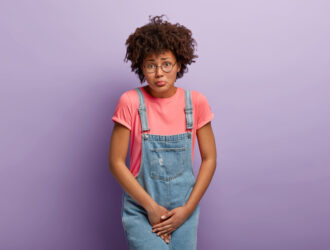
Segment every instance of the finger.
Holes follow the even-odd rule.
[[[164,239],[162,240],[164,240],[166,244],[168,244],[170,240],[166,238]]]
[[[161,237],[167,244],[169,240],[167,236],[165,235],[159,235],[157,236]]]
[[[165,229],[157,233],[157,235],[166,235],[171,232],[172,228],[168,228],[166,229]]]
[[[167,225],[157,228],[153,229],[152,232],[157,232],[162,231],[166,229],[170,228],[173,226],[170,224],[168,225]]]
[[[163,230],[158,232],[157,235],[160,236],[168,234],[172,228],[167,228],[169,229],[165,229]]]
[[[171,234],[165,234],[165,242],[168,244],[170,242],[171,238]]]
[[[172,222],[173,221],[172,218],[170,218],[160,223],[156,224],[152,226],[152,229],[156,229],[167,225],[170,225]]]
[[[164,220],[170,217],[175,214],[175,211],[172,210],[167,213],[161,216],[161,219]]]
[[[171,239],[171,234],[167,233],[169,234],[165,234],[165,236],[167,239]]]
[[[163,235],[168,235],[168,239],[171,240],[171,235],[174,230],[175,232],[175,229],[171,229],[166,233]],[[166,240],[166,237],[165,238]]]
[[[165,239],[171,236],[170,232],[173,231],[173,228],[168,228],[162,231],[156,232],[155,232],[157,236],[161,237],[165,237]]]
[[[170,239],[168,238],[166,238],[165,241],[168,245],[170,241]]]

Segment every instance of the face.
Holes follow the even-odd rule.
[[[169,50],[168,50],[158,55],[154,54],[146,56],[144,59],[142,67],[143,73],[148,84],[146,89],[152,96],[157,97],[164,98],[172,96],[176,92],[176,88],[174,85],[176,78],[177,72],[179,72],[181,68],[176,59],[174,54]],[[166,70],[166,68],[170,69],[172,67],[169,65],[174,65],[170,72],[165,72],[160,68],[162,64]],[[154,73],[148,72],[148,67],[150,71],[153,69]]]

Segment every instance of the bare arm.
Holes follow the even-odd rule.
[[[194,187],[187,202],[183,207],[179,207],[174,209],[167,213],[161,218],[166,220],[153,226],[153,231],[162,234],[170,233],[177,229],[193,212],[207,189],[210,183],[215,171],[216,167],[216,146],[211,124],[210,122],[205,125],[196,131],[198,140],[201,157],[202,161],[197,179]]]
[[[115,123],[112,133],[110,145],[109,156],[109,163],[110,171],[121,186],[129,195],[148,211],[152,209],[156,202],[149,195],[138,182],[126,165],[125,161],[128,149],[129,142],[130,130],[124,126],[117,123]]]
[[[115,123],[112,133],[109,152],[109,164],[110,170],[113,175],[123,189],[147,211],[150,224],[153,225],[161,221],[160,216],[165,213],[168,212],[167,209],[161,206],[155,202],[152,198],[144,189],[136,179],[127,167],[125,161],[128,149],[129,142],[130,130],[124,126],[118,123]],[[161,237],[168,243],[171,235],[162,235]]]
[[[206,191],[211,181],[215,171],[216,167],[216,157],[217,159],[216,150],[216,146],[213,132],[210,121],[209,123],[197,130],[196,135],[197,133],[198,143],[202,160],[198,176],[193,190],[185,206],[187,207],[190,213],[192,213]]]

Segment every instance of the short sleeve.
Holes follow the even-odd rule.
[[[209,122],[214,118],[214,116],[213,112],[212,112],[206,97],[203,94],[199,93],[198,97],[197,101],[198,99],[197,106],[198,104],[197,113],[197,129],[201,128],[203,126]]]
[[[127,92],[124,92],[120,97],[118,102],[113,116],[112,115],[112,120],[115,122],[119,123],[131,130],[132,118],[132,113],[130,100],[128,95]]]

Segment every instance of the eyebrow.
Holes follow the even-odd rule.
[[[165,58],[161,58],[161,60],[165,60],[170,58],[167,57]],[[154,59],[147,59],[149,60],[145,60],[148,61],[154,61]]]

